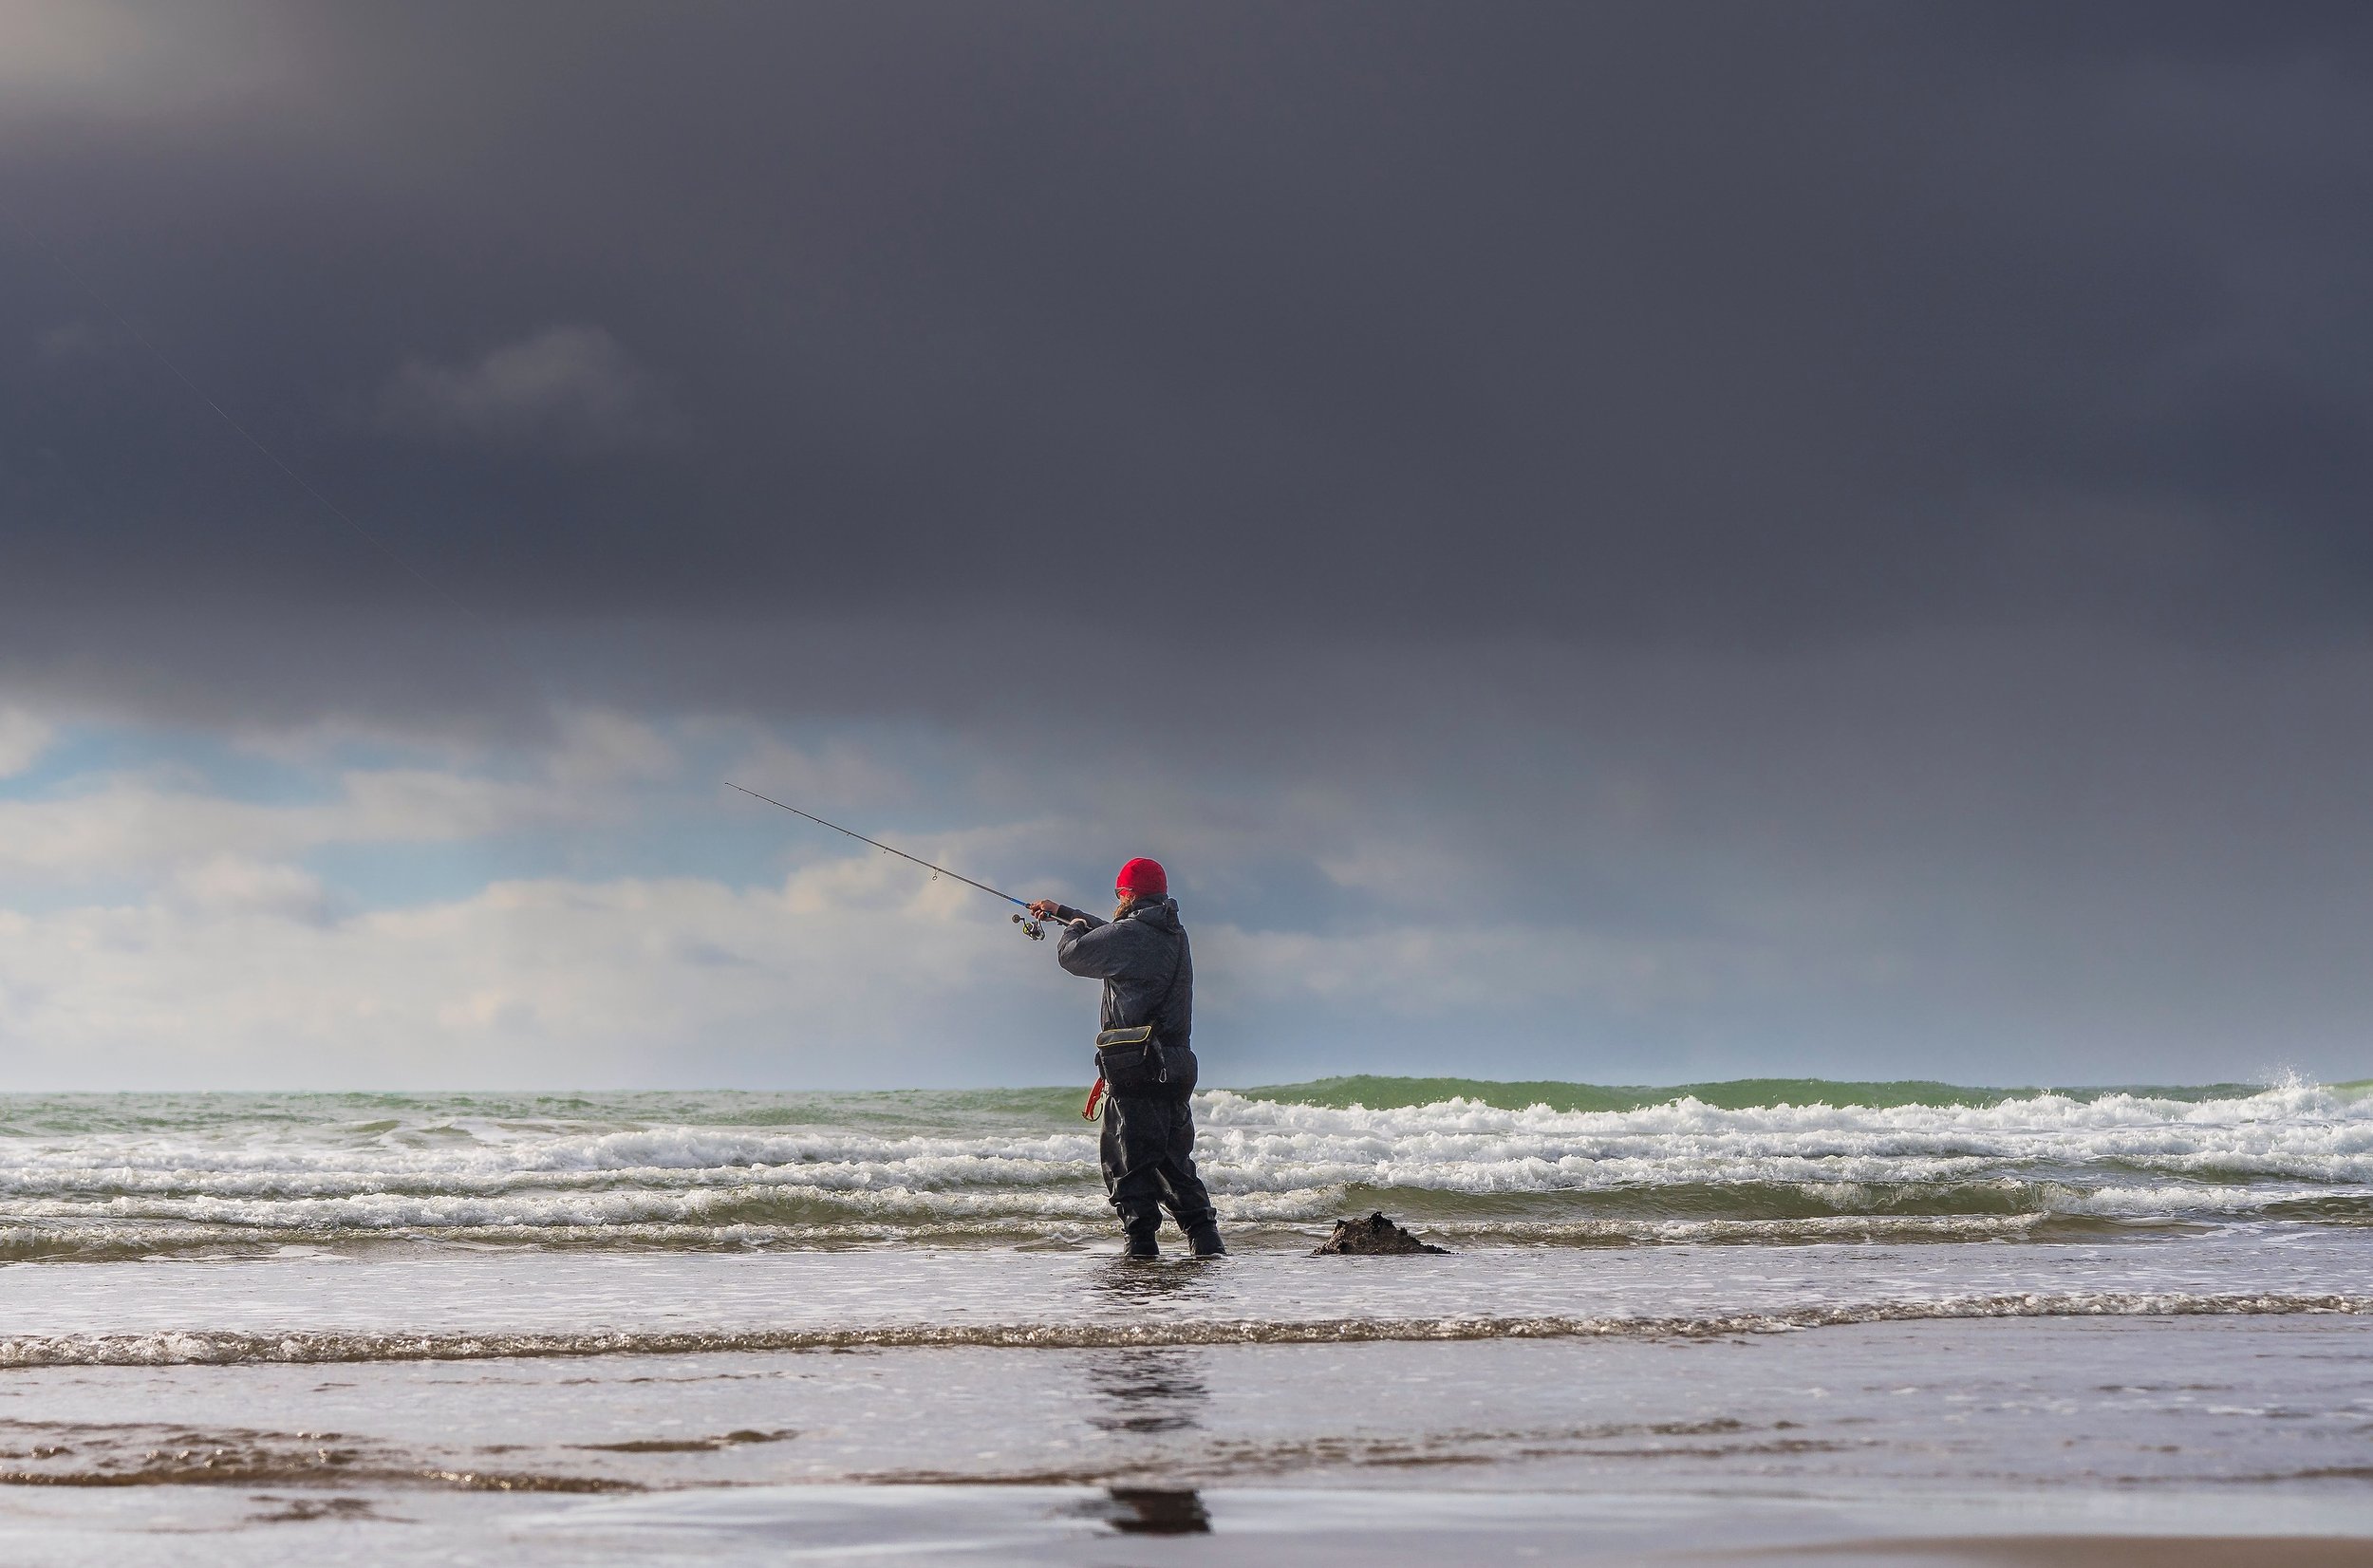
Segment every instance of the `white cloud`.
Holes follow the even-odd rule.
[[[1197,941],[1199,974],[1208,971],[1208,996],[1232,1007],[1262,1009],[1313,1002],[1341,1004],[1348,1021],[1384,1012],[1485,1021],[1515,1013],[1535,1017],[1541,1004],[1560,1002],[1600,1013],[1643,1017],[1688,1001],[1752,964],[1749,955],[1712,943],[1629,940],[1551,925],[1445,924],[1393,926],[1353,933],[1252,932],[1226,925],[1209,927]]]
[[[218,855],[178,868],[166,884],[165,898],[175,908],[209,916],[262,915],[317,923],[327,921],[331,912],[331,897],[318,878],[299,868],[234,855]]]
[[[518,342],[494,348],[471,363],[446,367],[415,356],[401,366],[379,395],[376,422],[386,433],[426,439],[497,448],[534,448],[576,455],[649,447],[672,439],[678,425],[660,389],[607,331],[593,326],[554,326]]]
[[[35,872],[50,877],[125,875],[182,878],[194,865],[280,860],[328,845],[458,843],[536,826],[593,823],[615,818],[638,786],[668,780],[681,773],[681,756],[665,737],[648,724],[608,711],[583,709],[559,716],[556,741],[537,759],[537,777],[498,779],[439,767],[352,768],[337,774],[328,799],[281,802],[233,799],[187,786],[166,772],[83,780],[74,793],[0,802],[0,871]],[[54,737],[54,727],[24,711],[0,709],[0,779],[28,769]],[[357,737],[331,733],[302,744],[249,745],[247,751],[313,775],[324,752]]]
[[[299,876],[251,863],[216,862],[195,869],[182,889],[141,904],[34,916],[0,912],[0,1081],[15,1086],[462,1086],[747,1083],[892,1084],[902,1081],[1059,1080],[1076,1073],[1091,997],[970,891],[915,877],[906,867],[862,857],[816,867],[777,888],[739,890],[701,879],[505,882],[461,901],[327,922],[306,906]]]
[[[819,862],[773,887],[742,889],[698,878],[507,881],[458,901],[334,918],[320,886],[297,868],[236,855],[194,862],[142,903],[0,915],[0,1087],[449,1087],[816,1086],[1064,1082],[1085,1076],[1095,988],[1057,971],[1051,943],[1032,944],[981,894],[875,854]],[[1460,1039],[1551,1003],[1605,1013],[1650,1008],[1697,985],[1721,956],[1593,942],[1554,928],[1396,929],[1339,936],[1244,931],[1215,924],[1201,929],[1202,1044],[1213,1082],[1273,1078],[1287,1018],[1310,1040],[1370,1044],[1378,1021],[1413,1016]]]
[[[28,771],[48,749],[55,737],[54,725],[31,713],[18,708],[0,708],[0,779],[14,777]]]
[[[1472,863],[1448,846],[1436,843],[1417,843],[1400,835],[1356,836],[1337,851],[1313,856],[1317,868],[1336,887],[1416,906],[1436,905],[1458,896],[1472,873]]]
[[[293,63],[286,28],[225,25],[225,18],[187,8],[130,4],[121,0],[75,0],[70,5],[30,0],[0,0],[0,110],[66,110],[145,116],[222,98],[246,96],[287,78]]]
[[[597,710],[573,710],[559,717],[560,744],[546,763],[546,772],[556,787],[576,790],[603,789],[618,785],[646,783],[671,778],[680,771],[681,759],[675,748],[653,726],[622,715]]]
[[[0,801],[0,870],[30,871],[58,876],[162,873],[225,856],[273,860],[329,844],[448,842],[467,840],[528,824],[567,818],[578,810],[566,796],[532,785],[477,779],[423,770],[352,771],[343,776],[339,797],[317,804],[288,805],[240,801],[167,787],[145,779],[117,778],[89,793],[50,799]]]

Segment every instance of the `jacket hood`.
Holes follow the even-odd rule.
[[[1181,928],[1176,900],[1167,896],[1157,901],[1150,901],[1137,906],[1125,918],[1142,923],[1168,931],[1175,931]]]

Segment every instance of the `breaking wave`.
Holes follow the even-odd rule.
[[[2145,1225],[2373,1224],[2373,1098],[2365,1085],[2045,1091],[1769,1080],[1663,1090],[1440,1080],[1350,1079],[1199,1096],[1200,1162],[1226,1218],[1237,1226],[1307,1231],[1346,1211],[1383,1206],[1451,1239],[1580,1245],[1857,1240],[1989,1240],[2108,1234]],[[1093,1136],[1070,1090],[975,1093],[501,1095],[135,1095],[0,1098],[0,1259],[94,1258],[306,1245],[421,1242],[686,1248],[1061,1238],[1106,1221]]]

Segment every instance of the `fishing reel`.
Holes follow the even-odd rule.
[[[1020,925],[1022,932],[1034,942],[1044,940],[1045,932],[1042,924],[1037,919],[1027,918],[1022,914],[1017,913],[1011,916],[1012,923]]]

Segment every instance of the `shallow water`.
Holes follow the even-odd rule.
[[[1837,1106],[1667,1104],[1564,1111],[1456,1101],[1382,1109],[1205,1095],[1205,1160],[1236,1252],[1219,1262],[1119,1263],[1071,1094],[61,1097],[5,1102],[0,1158],[11,1263],[0,1270],[1,1524],[47,1561],[278,1561],[335,1551],[384,1561],[824,1560],[880,1548],[916,1561],[1229,1561],[1469,1559],[1476,1529],[1502,1530],[1496,1553],[1576,1561],[1934,1530],[2148,1528],[2373,1533],[2373,1110],[2356,1090],[2290,1085],[2260,1092],[2139,1092]],[[1333,1215],[1383,1206],[1458,1249],[1444,1258],[1313,1258]],[[1149,1546],[1120,1489],[1215,1532]]]
[[[1870,1322],[2005,1317],[2373,1315],[2373,1250],[2347,1235],[2258,1227],[2108,1241],[1943,1247],[1897,1242],[1760,1248],[1695,1244],[1612,1252],[1497,1245],[1424,1258],[1313,1258],[1303,1246],[1243,1244],[1225,1260],[1128,1266],[1104,1250],[923,1246],[675,1253],[440,1245],[0,1269],[0,1366],[407,1360],[950,1345],[1025,1348],[1564,1337],[1691,1338]]]

